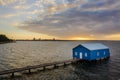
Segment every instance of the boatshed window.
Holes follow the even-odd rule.
[[[104,56],[106,54],[104,50]]]
[[[97,56],[99,56],[99,52],[97,52]]]
[[[77,52],[75,52],[75,55],[77,55]]]
[[[85,53],[85,57],[87,57],[87,53]]]

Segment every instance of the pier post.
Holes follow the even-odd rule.
[[[64,66],[65,68],[66,64],[64,61]]]
[[[28,66],[20,68],[10,69],[11,70],[0,71],[0,75],[9,74],[10,74],[11,77],[14,77],[16,72],[28,71],[27,72],[27,73],[31,73],[33,69],[42,68],[44,69],[42,69],[43,71],[47,70],[47,67],[51,66],[55,68],[59,68],[57,67],[62,66],[66,67],[67,65],[72,63],[73,62],[74,63],[78,61],[79,60],[67,60],[65,61],[60,62],[62,61],[58,62],[48,63],[46,63],[38,65]],[[82,60],[81,61],[82,63]],[[60,66],[60,64],[61,64],[61,65]]]
[[[58,65],[54,64],[54,68],[57,68],[57,66]]]
[[[43,66],[43,71],[45,71],[45,66]]]
[[[13,79],[14,75],[14,71],[11,76]]]
[[[31,69],[28,70],[30,75],[31,72]]]

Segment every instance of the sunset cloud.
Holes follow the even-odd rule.
[[[14,9],[29,9],[30,7],[31,6],[27,6],[19,5],[20,6],[15,6]]]
[[[31,14],[36,14],[41,12],[43,11],[38,10],[34,10],[28,13]]]
[[[12,13],[1,15],[0,18],[11,18],[18,17],[26,13],[22,12],[20,13]]]
[[[65,38],[68,37],[68,38],[75,35],[78,36],[85,36],[94,37],[92,38],[99,36],[97,35],[105,36],[103,35],[108,35],[112,33],[116,33],[120,31],[120,23],[119,25],[120,20],[119,15],[120,17],[120,11],[118,7],[117,9],[118,4],[119,1],[106,1],[108,0],[97,1],[91,0],[91,2],[87,1],[83,1],[79,3],[73,2],[71,4],[70,2],[66,4],[66,9],[65,6],[60,6],[65,4],[61,4],[56,6],[53,5],[46,9],[48,9],[48,13],[51,13],[51,15],[49,15],[42,20],[33,20],[29,21],[29,20],[24,22],[23,24],[27,24],[27,26],[21,26],[21,28],[32,31],[41,33],[46,34],[57,36]],[[61,12],[57,14],[53,14],[56,12],[60,12],[59,11]],[[94,34],[96,36],[90,36]],[[69,0],[71,1],[73,0]],[[77,1],[79,2],[79,0]],[[63,10],[61,11],[59,10]],[[112,4],[113,3],[115,4]],[[77,4],[79,5],[76,5]]]
[[[0,0],[0,5],[6,5],[16,2],[18,0]]]
[[[7,5],[17,3],[22,4],[26,3],[27,0],[0,0],[0,5],[7,6]]]
[[[92,0],[92,1],[82,5],[83,6],[79,9],[82,9],[84,11],[97,11],[110,10],[120,10],[120,3],[119,5],[120,1],[116,0]]]
[[[19,16],[19,18],[20,24],[18,25],[19,22],[14,23],[13,25],[16,26],[21,29],[29,31],[47,35],[52,36],[54,36],[65,39],[75,38],[82,39],[103,39],[101,38],[107,39],[111,39],[112,37],[116,38],[120,36],[118,35],[117,36],[114,34],[118,34],[120,32],[120,3],[119,5],[120,1],[118,0],[26,0],[23,2],[22,3],[23,0],[9,0],[7,3],[7,0],[0,0],[0,3],[2,6],[12,4],[8,10],[2,12],[1,16],[5,18],[14,18],[14,22],[16,18],[16,16]],[[5,7],[2,9],[0,10],[4,10]],[[19,3],[15,3],[18,2],[19,1]]]
[[[113,39],[116,40],[120,40],[120,33],[116,34],[113,34],[105,36],[105,38],[109,40]]]

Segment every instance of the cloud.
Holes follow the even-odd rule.
[[[84,3],[86,1],[84,0],[73,0],[75,1],[69,0],[49,0],[51,1],[45,0],[37,0],[34,5],[43,9],[45,10],[43,11],[47,13],[44,13],[44,16],[55,14],[66,10],[67,9],[72,8]],[[43,16],[42,14],[41,16]],[[71,3],[71,1],[72,1],[72,2]],[[75,3],[72,3],[73,2]]]
[[[31,6],[22,5],[21,5],[14,6],[14,9],[19,9],[17,10],[22,9],[29,9],[30,7]]]
[[[11,25],[11,26],[16,27],[20,25],[21,24],[17,22],[13,22]]]
[[[106,39],[109,39],[120,40],[120,33],[116,34],[113,34],[105,36]]]
[[[116,0],[92,0],[92,1],[82,5],[80,9],[84,10],[85,11],[96,11],[109,10],[120,10],[120,4],[119,6],[120,1]]]
[[[0,5],[6,5],[11,4],[17,1],[18,0],[0,0]]]
[[[50,35],[64,38],[75,37],[83,36],[88,37],[97,37],[97,38],[113,34],[117,34],[120,30],[120,8],[119,10],[120,5],[118,4],[120,1],[116,0],[112,1],[114,0],[77,0],[53,0],[50,2],[44,2],[43,6],[42,6],[45,12],[47,12],[42,15],[40,14],[36,19],[28,20],[24,21],[21,26],[19,26],[20,28],[31,31]],[[41,19],[39,18],[44,15],[46,15]],[[37,4],[36,4],[37,6],[39,5]],[[95,36],[90,36],[93,35]],[[41,5],[41,2],[40,3]]]
[[[35,3],[36,6],[39,7],[44,7],[44,5],[53,4],[55,4],[55,0],[36,0]]]
[[[17,2],[17,3],[21,4],[25,4],[26,2],[26,0],[0,0],[0,5],[6,6],[7,5],[12,4]]]
[[[1,5],[0,12],[1,10],[0,14],[0,18],[12,18],[18,16],[20,16],[27,13],[27,11],[24,11],[30,8],[32,6],[28,6],[27,2],[26,4],[27,0],[0,0],[0,7]]]
[[[0,18],[8,18],[19,17],[21,15],[26,14],[23,12],[17,12],[19,13],[14,13],[4,14],[0,16]]]
[[[2,18],[8,18],[16,16],[16,14],[7,14],[0,16]]]
[[[29,14],[36,14],[42,12],[42,10],[36,10],[38,9],[34,10],[30,12],[27,13]]]

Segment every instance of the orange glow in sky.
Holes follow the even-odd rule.
[[[120,13],[120,8],[117,6],[120,6],[120,0],[0,0],[0,34],[4,34],[10,38],[15,39],[34,39],[32,38],[40,39],[38,38],[47,39],[51,39],[56,38],[54,39],[73,40],[120,40],[120,17],[119,19]]]
[[[71,38],[71,40],[94,40],[92,38],[80,37],[75,37]]]

